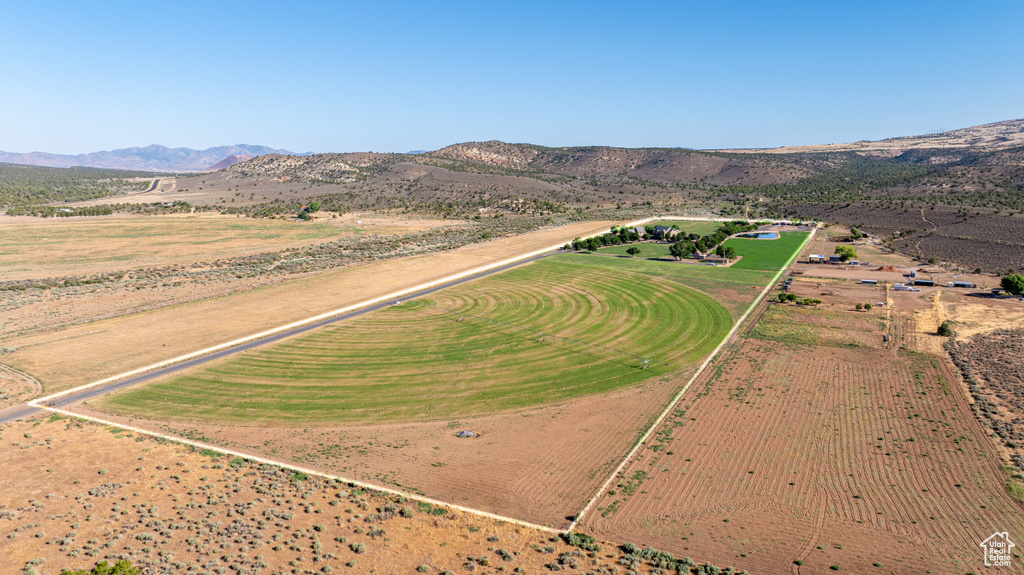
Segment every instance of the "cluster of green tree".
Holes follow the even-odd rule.
[[[297,215],[298,218],[307,221],[313,220],[311,214],[320,211],[322,205],[320,201],[314,200],[300,210]]]
[[[1004,276],[1001,280],[1001,286],[1007,293],[1015,295],[1024,295],[1024,275],[1016,274],[1011,274]]]
[[[750,224],[745,221],[740,220],[726,223],[713,233],[702,237],[696,234],[685,235],[683,231],[676,237],[680,238],[670,247],[670,254],[677,259],[689,258],[695,252],[708,253],[714,248],[716,255],[730,259],[736,256],[734,248],[720,245],[729,237],[735,234],[751,231],[758,228],[760,224]]]
[[[110,196],[126,188],[137,189],[141,186],[148,186],[148,183],[128,183],[123,178],[153,175],[145,172],[91,168],[53,168],[0,163],[0,207],[17,206],[28,206],[56,202],[81,201]]]
[[[565,249],[571,249],[577,251],[597,251],[600,247],[625,244],[640,241],[640,235],[632,228],[625,226],[613,226],[610,232],[604,234],[583,239],[579,238],[575,238],[570,244],[566,244]]]
[[[208,206],[194,206],[185,201],[177,200],[169,203],[163,202],[139,203],[121,203],[111,204],[111,206],[116,213],[149,214],[188,213],[195,211],[210,211],[215,209]]]
[[[778,301],[783,303],[788,302],[793,302],[799,305],[809,305],[816,306],[822,303],[822,300],[809,298],[800,298],[792,293],[780,293],[778,296]]]
[[[7,210],[7,215],[13,216],[26,215],[46,218],[51,217],[99,216],[114,214],[114,211],[111,206],[107,205],[80,207],[62,207],[41,205],[43,206],[20,206],[12,207]]]
[[[840,245],[835,248],[834,253],[840,256],[840,261],[847,261],[857,259],[858,255],[856,249],[851,246]]]

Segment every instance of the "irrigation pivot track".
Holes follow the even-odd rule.
[[[389,297],[388,301],[377,303],[352,311],[275,333],[267,336],[242,343],[191,359],[127,378],[56,394],[29,402],[30,408],[39,407],[62,408],[167,375],[201,365],[228,356],[273,343],[328,325],[347,320],[394,305],[394,300]],[[467,282],[494,274],[553,255],[548,253],[530,257],[522,260],[408,295],[403,297],[410,299],[421,297]],[[23,411],[17,411],[14,416],[24,416]]]

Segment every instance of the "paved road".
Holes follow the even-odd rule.
[[[149,380],[196,366],[237,353],[279,341],[330,324],[343,321],[393,305],[393,302],[384,302],[341,315],[333,317],[219,351],[123,380],[97,386],[50,400],[46,404],[51,407],[62,408],[118,390],[142,383]],[[425,296],[470,281],[494,274],[547,257],[553,254],[542,254],[478,274],[457,280],[404,297],[403,301]],[[19,405],[0,412],[0,425],[33,415],[42,410],[26,405]]]

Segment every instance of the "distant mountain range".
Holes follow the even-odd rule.
[[[239,158],[246,159],[257,156],[271,154],[298,155],[308,155],[309,153],[298,154],[286,150],[254,145],[238,144],[240,145],[212,147],[204,150],[195,150],[188,148],[170,148],[159,145],[136,147],[74,155],[64,155],[41,152],[21,153],[12,153],[0,151],[0,162],[6,163],[53,167],[73,167],[77,166],[161,172],[196,172],[222,168],[233,164]]]

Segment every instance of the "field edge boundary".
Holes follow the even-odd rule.
[[[573,531],[586,514],[593,506],[628,463],[635,455],[655,430],[675,407],[690,387],[703,373],[720,352],[732,339],[751,313],[775,286],[779,280],[792,265],[816,234],[819,227],[815,226],[801,245],[795,250],[784,266],[777,272],[734,325],[730,331],[710,354],[682,388],[672,399],[658,417],[647,429],[594,495],[576,515],[566,531]]]

